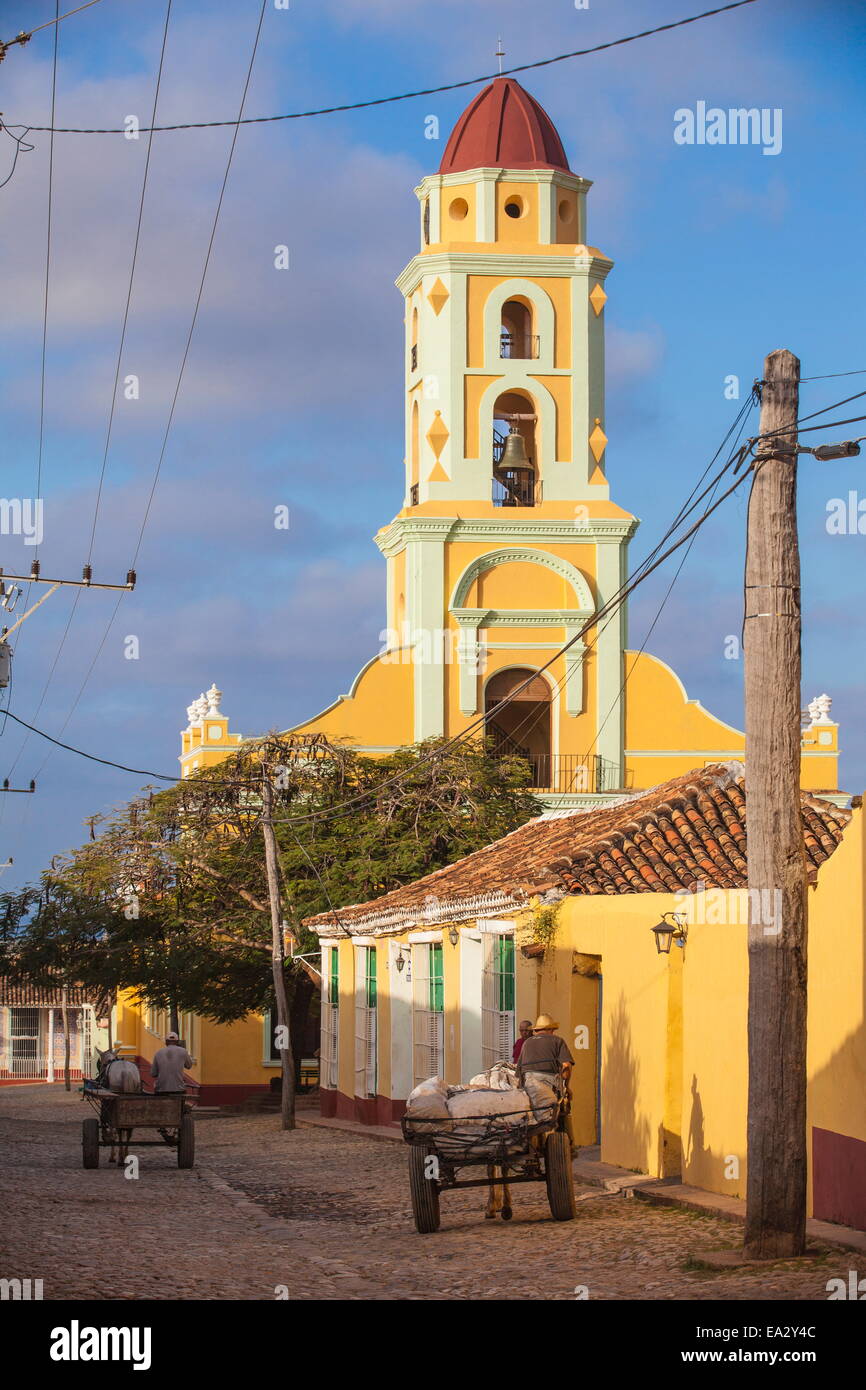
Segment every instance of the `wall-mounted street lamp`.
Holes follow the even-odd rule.
[[[405,967],[407,962],[404,956],[402,945],[399,949],[395,962],[396,968],[398,972],[402,972]]]
[[[448,937],[452,947],[456,947],[459,940],[459,930],[452,924],[448,930]]]
[[[666,912],[659,923],[651,928],[655,938],[657,953],[662,954],[670,954],[672,940],[682,949],[686,942],[688,934],[684,914],[672,912]]]

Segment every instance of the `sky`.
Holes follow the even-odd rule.
[[[141,538],[135,593],[60,590],[16,633],[9,710],[74,747],[141,769],[174,774],[187,704],[216,681],[234,732],[252,735],[305,720],[346,691],[384,629],[384,563],[371,538],[402,506],[403,304],[393,280],[418,250],[417,181],[437,168],[449,131],[480,85],[365,110],[245,127],[239,132],[191,348],[151,506],[147,510],[231,142],[231,129],[167,132],[154,136],[114,421],[106,441],[148,140],[111,135],[55,135],[44,390],[42,368],[50,136],[34,132],[13,169],[14,141],[1,131],[0,216],[0,400],[4,498],[44,498],[43,575],[76,578],[91,549],[94,580],[122,584]],[[758,0],[755,4],[616,49],[518,75],[555,121],[574,171],[590,179],[588,239],[616,262],[607,282],[607,471],[614,499],[641,519],[631,563],[652,549],[720,444],[769,351],[787,346],[801,358],[803,378],[858,371],[860,375],[803,382],[801,415],[866,390],[863,250],[866,9],[854,0]],[[533,0],[292,0],[285,10],[268,1],[245,111],[260,116],[353,102],[490,75],[500,35],[508,69],[701,12],[701,0]],[[834,498],[855,516],[866,491],[866,454],[840,463],[801,460],[799,494],[804,609],[803,704],[826,690],[841,726],[840,785],[854,793],[866,785],[866,533],[830,534]],[[649,645],[713,713],[742,728],[742,661],[727,656],[741,623],[745,490],[703,528],[660,614],[679,556],[641,587],[630,603],[630,646]],[[0,859],[14,858],[1,886],[24,884],[85,836],[84,819],[124,803],[145,781],[55,748],[0,715],[0,780],[39,786],[36,795],[0,795]],[[166,11],[163,0],[104,0],[59,25],[55,125],[120,126],[130,114],[149,125]],[[260,0],[173,0],[157,115],[160,124],[235,118],[259,19]],[[46,28],[0,64],[0,111],[11,128],[50,124],[54,29]],[[781,110],[781,150],[767,155],[759,145],[677,144],[675,112],[697,106]],[[0,0],[0,39],[33,28],[55,15],[53,0]],[[3,568],[28,573],[36,547],[0,533]],[[274,270],[274,246],[289,246],[290,270]],[[289,507],[289,530],[273,527],[276,506]],[[138,400],[123,397],[126,375],[138,376]],[[859,400],[824,418],[866,414]],[[866,423],[828,432],[830,440],[866,431]],[[425,138],[436,115],[440,140]]]

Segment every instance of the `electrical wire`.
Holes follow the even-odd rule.
[[[52,236],[53,181],[54,155],[54,134],[52,129],[49,142],[48,196],[46,246],[46,257],[43,304],[39,431],[36,491],[36,497],[40,499],[44,441],[45,391],[48,311]],[[54,126],[56,103],[58,44],[59,32],[55,27],[54,36],[51,101],[51,125]],[[38,560],[38,545],[34,551],[34,557]],[[56,0],[56,11],[59,15],[59,0]]]
[[[696,533],[692,537],[684,553],[638,650],[637,657],[642,656],[689,556],[696,538]],[[734,444],[735,449],[742,435],[748,413],[754,407],[755,401],[750,397],[744,403],[711,463],[716,459],[729,440],[736,429],[737,434]],[[594,739],[585,756],[591,755],[609,719],[625,693],[629,681],[637,666],[636,659],[624,676],[618,695],[599,726]],[[718,486],[720,478],[715,481],[714,487]]]
[[[851,371],[832,373],[800,379],[800,385],[814,381],[823,380],[856,375],[866,374],[866,369],[857,369]]]
[[[87,559],[87,564],[91,562],[110,445],[117,398],[117,393],[138,255],[149,170],[153,145],[153,130],[151,129],[147,146],[128,285],[114,377],[110,408]],[[167,0],[166,10],[159,61],[154,94],[152,124],[155,120],[161,86],[171,12],[172,0]]]
[[[745,479],[745,473],[716,501],[703,514],[682,537],[671,546],[652,566],[641,573],[643,566],[621,588],[613,598],[586,621],[579,632],[523,683],[478,720],[473,721],[468,728],[436,749],[426,758],[419,759],[419,763],[431,762],[450,748],[461,743],[494,712],[508,704],[537,675],[546,670],[592,627],[596,626],[599,621],[614,604],[620,605],[634,588],[693,535],[708,518]],[[179,780],[176,775],[163,774],[147,769],[135,769],[106,758],[101,758],[55,738],[25,721],[10,711],[6,711],[7,717],[55,745],[92,761],[121,770],[173,783]],[[371,793],[361,793],[343,802],[346,812],[328,811],[295,818],[274,820],[274,824],[294,824],[328,815],[334,817],[348,812],[349,806],[368,798]],[[413,767],[377,785],[373,794],[377,794],[382,788],[404,780],[415,773],[417,768]]]
[[[261,124],[303,119],[381,106],[456,90],[489,82],[496,78],[546,67],[563,61],[586,56],[628,44],[661,33],[673,30],[756,2],[756,0],[732,0],[732,3],[614,40],[506,69],[501,73],[497,72],[438,86],[390,96],[305,111],[243,119],[240,124]],[[170,131],[211,128],[235,125],[233,120],[201,121],[154,127],[158,131]],[[116,128],[57,128],[54,133],[67,134],[125,134],[124,127]],[[51,128],[31,126],[30,131],[44,133]]]
[[[5,187],[10,182],[14,175],[20,153],[32,153],[36,146],[28,142],[26,138],[30,131],[25,127],[15,127],[23,130],[23,134],[17,136],[0,120],[0,127],[14,142],[16,147],[11,170],[7,176],[0,184],[0,188]]]
[[[123,349],[125,342],[138,253],[153,141],[152,133],[148,140],[138,211],[134,243],[111,398],[101,469],[99,478],[87,559],[88,566],[91,561],[111,438]],[[32,718],[35,723],[41,710],[75,617],[83,590],[78,588],[54,658]],[[172,0],[168,0],[152,109],[152,124],[156,117],[165,56]],[[23,741],[8,774],[10,779],[29,741],[29,733]],[[97,657],[103,647],[118,610],[119,603],[115,607],[97,651]],[[82,691],[81,690],[60,731],[64,732],[76,707]],[[43,399],[44,395],[44,341],[43,337]],[[40,425],[40,472],[41,468],[41,429]],[[49,247],[50,243],[50,206],[49,202]],[[46,319],[47,315],[47,278],[46,274]],[[55,27],[55,51],[58,31]],[[51,139],[53,156],[53,135]]]
[[[82,5],[61,15],[57,13],[55,19],[47,21],[28,31],[23,31],[13,39],[5,42],[0,41],[0,60],[7,49],[16,44],[24,44],[30,40],[34,34],[54,25],[97,4],[101,0],[87,0]],[[59,12],[59,3],[55,9]]]
[[[135,568],[155,494],[166,451],[203,294],[220,216],[236,145],[239,128],[250,84],[254,64],[258,49],[267,1],[263,0],[239,107],[238,117],[231,142],[205,257],[192,317],[179,370],[168,419],[144,515],[140,529],[131,568]],[[66,729],[79,703],[115,620],[124,594],[120,594],[93,659],[61,729],[61,733]],[[178,777],[159,774],[146,774],[157,776],[162,780],[176,782]],[[131,770],[108,760],[97,760],[127,771]],[[58,740],[42,735],[61,747],[69,747]],[[165,40],[164,32],[160,69],[161,74]],[[50,751],[40,768],[40,773],[51,755]],[[141,219],[141,206],[139,212],[139,230]],[[167,10],[166,21],[166,31],[169,15]],[[142,206],[144,195],[144,186],[142,192]]]
[[[25,721],[11,711],[3,711],[7,717],[38,736],[59,747],[92,761],[138,775],[157,778],[164,781],[177,782],[177,777],[165,775],[145,769],[134,768],[91,754],[57,739]]]
[[[183,354],[165,431],[157,462],[154,478],[130,569],[135,568],[161,471],[201,303],[225,193],[232,164],[240,126],[244,123],[243,115],[262,28],[267,0],[263,0],[254,42],[244,85],[237,118],[235,122],[225,170],[215,212],[191,322]]]
[[[492,708],[470,723],[463,731],[432,750],[428,756],[419,758],[416,766],[376,785],[375,795],[388,786],[404,781],[417,771],[417,766],[422,766],[442,756],[451,748],[465,741],[494,714],[506,704],[511,702],[537,675],[543,673],[579,641],[587,631],[596,626],[612,607],[621,605],[632,591],[692,536],[744,481],[748,474],[741,474],[718,499],[713,502],[690,528],[637,577],[631,577],[618,593],[586,621],[575,635],[566,643],[542,666]],[[351,813],[357,803],[367,799],[371,793],[359,793],[342,803],[343,808],[330,809],[281,820],[273,823],[293,825],[328,817],[332,819]]]

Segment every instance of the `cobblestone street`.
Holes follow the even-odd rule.
[[[0,1239],[0,1278],[43,1278],[45,1299],[273,1299],[280,1285],[291,1299],[574,1299],[576,1286],[585,1285],[590,1299],[826,1300],[828,1278],[846,1277],[857,1256],[833,1249],[805,1265],[719,1273],[693,1267],[703,1251],[734,1246],[740,1229],[726,1221],[580,1187],[577,1220],[562,1224],[551,1221],[542,1186],[514,1187],[514,1221],[484,1221],[482,1191],[445,1194],[442,1199],[442,1231],[420,1238],[411,1223],[404,1145],[302,1123],[295,1133],[281,1133],[276,1115],[228,1116],[202,1115],[197,1118],[197,1168],[181,1172],[169,1148],[141,1149],[139,1179],[129,1180],[102,1156],[98,1171],[81,1168],[80,1123],[88,1111],[76,1091],[30,1086],[0,1088],[0,1201],[4,1214]]]

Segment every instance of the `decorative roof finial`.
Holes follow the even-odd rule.
[[[208,717],[221,717],[220,703],[223,692],[218,689],[215,684],[212,684],[205,697],[208,703],[207,714]]]
[[[505,52],[502,46],[501,36],[497,42],[497,46],[496,55],[499,61],[499,74],[502,74],[503,67],[502,60],[505,55]]]
[[[830,711],[832,704],[832,698],[825,693],[812,700],[808,706],[808,710],[812,725],[833,723],[830,717]]]

